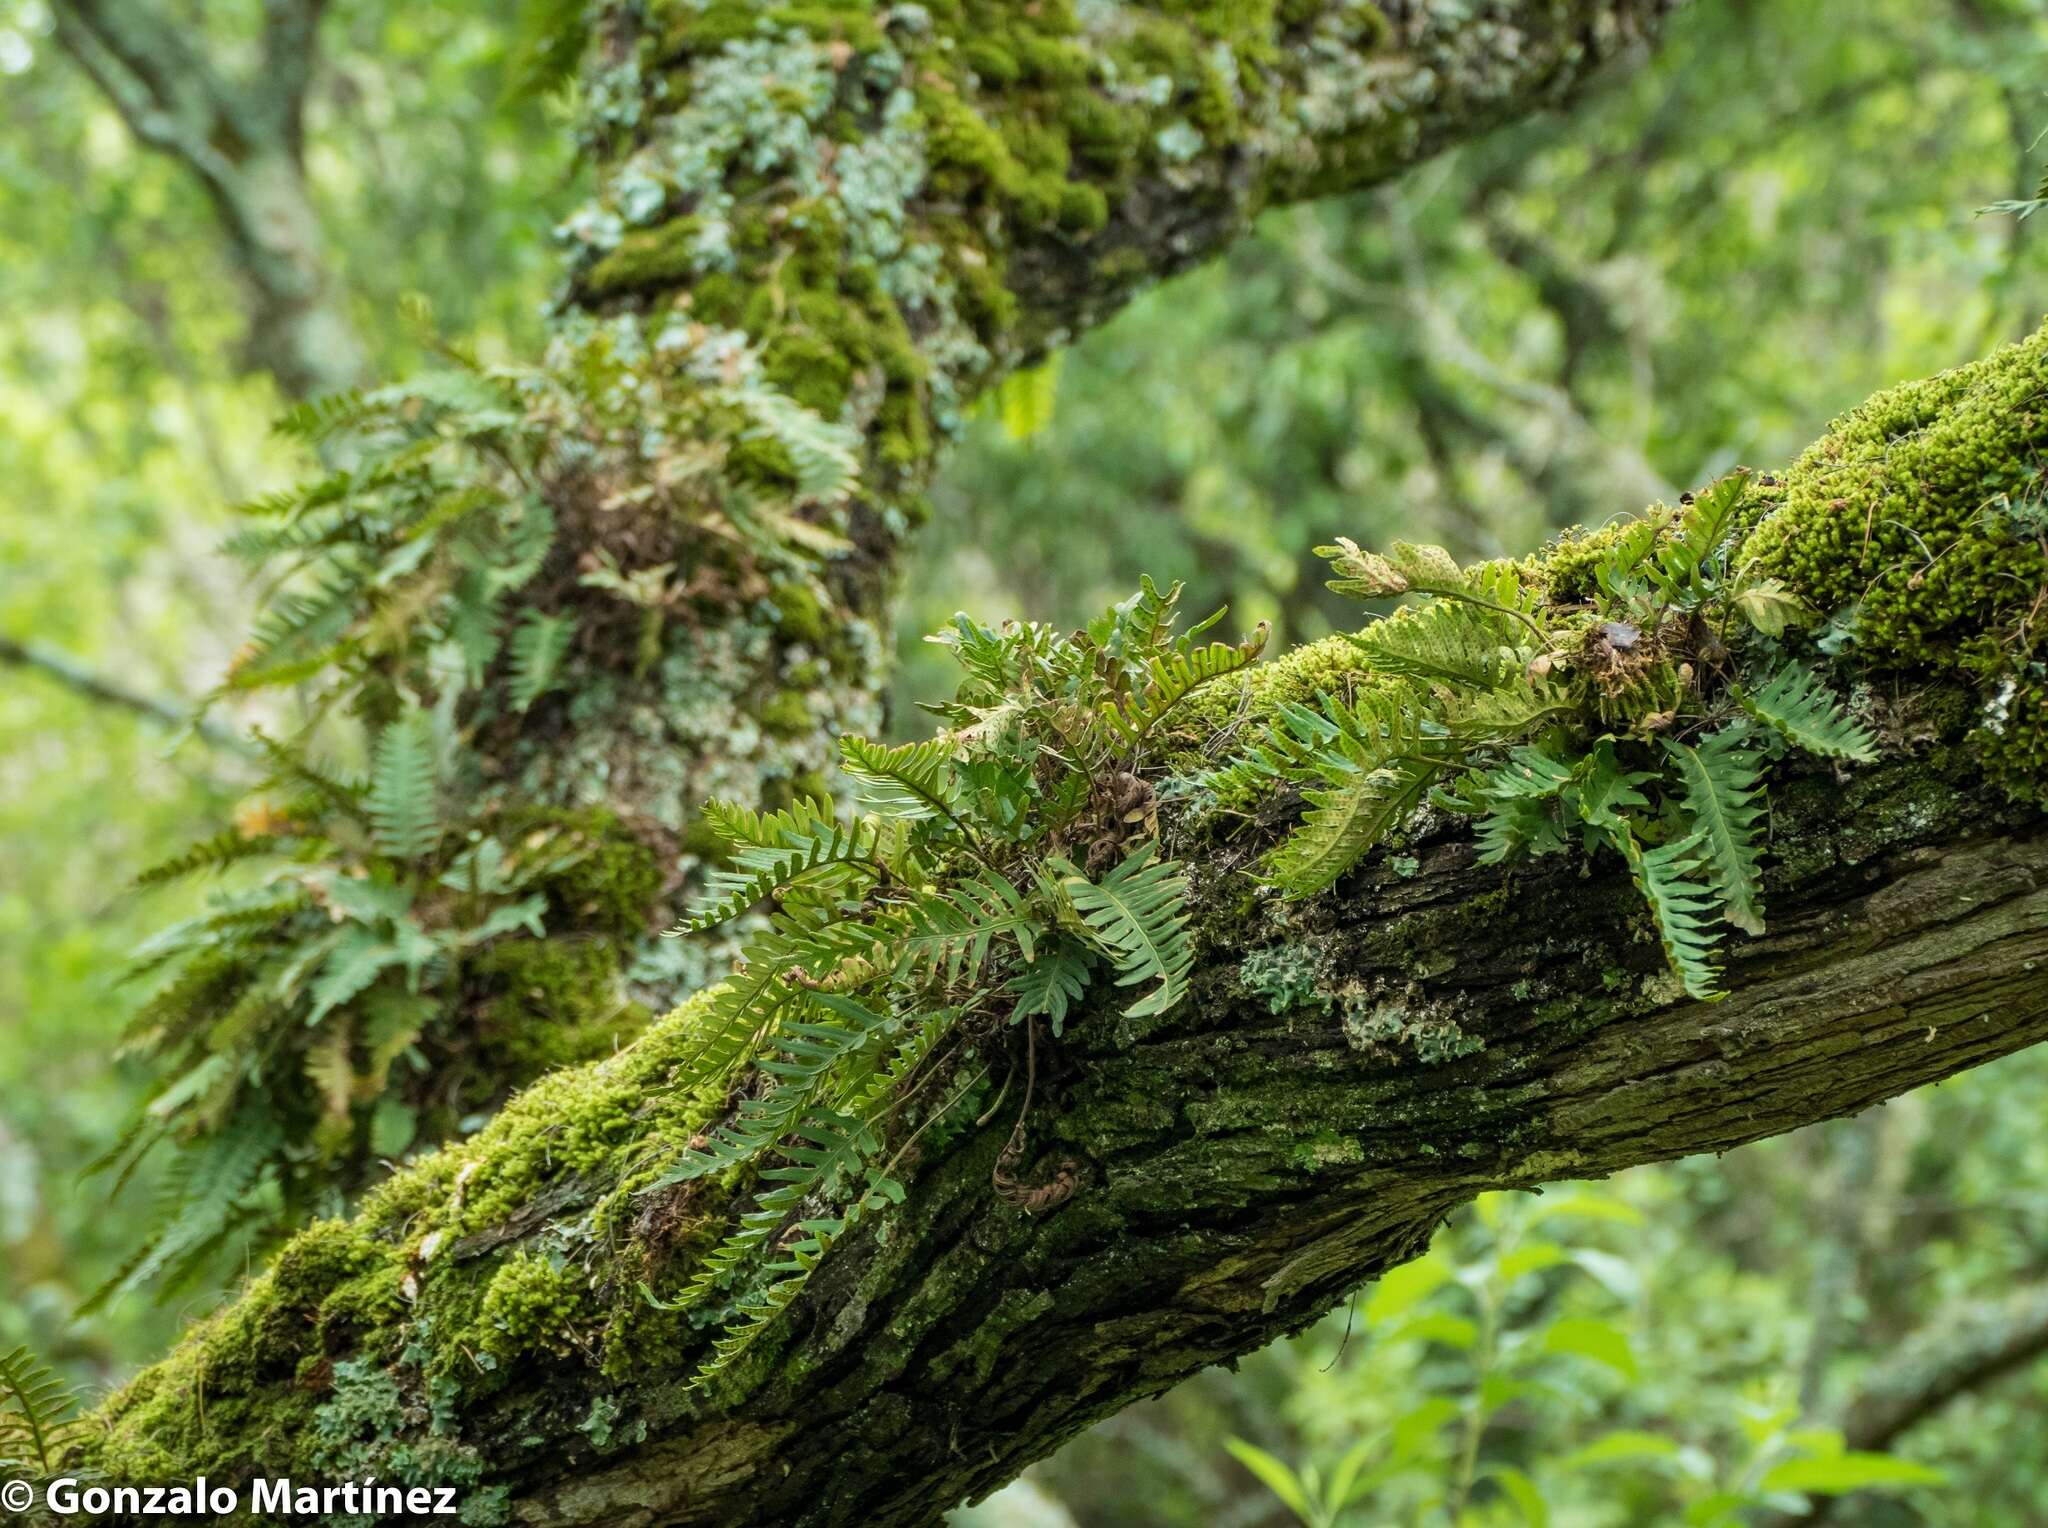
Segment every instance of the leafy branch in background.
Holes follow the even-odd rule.
[[[1654,919],[1670,966],[1693,997],[1715,997],[1721,925],[1761,933],[1765,765],[1790,751],[1843,762],[1874,759],[1874,738],[1790,652],[1785,638],[1808,614],[1784,586],[1734,563],[1743,511],[1758,485],[1738,471],[1673,511],[1658,512],[1599,535],[1573,559],[1578,584],[1536,584],[1526,569],[1502,562],[1462,569],[1440,548],[1396,544],[1383,556],[1346,541],[1320,549],[1338,575],[1329,587],[1360,598],[1424,597],[1354,637],[1368,671],[1355,695],[1281,707],[1265,735],[1215,777],[1224,790],[1282,782],[1303,788],[1305,821],[1266,861],[1267,874],[1290,897],[1321,892],[1426,804],[1473,818],[1483,864],[1562,852],[1575,845],[1623,858]]]
[[[1178,584],[1162,592],[1146,579],[1138,594],[1071,636],[1037,623],[988,628],[961,616],[939,637],[966,672],[952,702],[931,707],[949,726],[937,739],[890,748],[855,736],[842,740],[842,765],[868,809],[849,819],[810,801],[762,815],[741,804],[713,803],[705,818],[730,854],[683,933],[700,932],[765,904],[769,919],[700,1020],[696,1053],[679,1086],[739,1101],[642,1192],[748,1171],[766,1186],[674,1300],[728,1326],[697,1380],[715,1376],[795,1297],[832,1243],[858,1221],[904,1198],[896,1166],[923,1133],[959,1122],[987,1067],[973,1058],[1004,1025],[1041,1024],[1058,1037],[1071,1006],[1100,981],[1141,989],[1126,1012],[1160,1014],[1184,999],[1193,958],[1182,867],[1160,856],[1155,793],[1145,771],[1162,761],[1159,726],[1189,694],[1251,665],[1266,641],[1263,627],[1238,645],[1198,640],[1211,621],[1176,635]],[[1005,1176],[1021,1150],[1023,1114],[997,1169],[998,1184],[1028,1208],[1057,1201]],[[741,1277],[756,1253],[774,1248],[763,1282]]]
[[[1941,1486],[1943,1474],[1911,1460],[1846,1448],[1840,1432],[1798,1425],[1800,1411],[1767,1391],[1755,1392],[1697,1441],[1666,1417],[1617,1420],[1646,1374],[1623,1307],[1638,1295],[1639,1268],[1600,1245],[1593,1233],[1605,1224],[1633,1230],[1643,1222],[1631,1204],[1597,1190],[1581,1189],[1545,1197],[1485,1195],[1457,1231],[1443,1234],[1428,1255],[1384,1275],[1365,1300],[1353,1374],[1308,1379],[1295,1405],[1316,1411],[1327,1446],[1296,1464],[1241,1438],[1228,1440],[1230,1454],[1307,1528],[1386,1523],[1551,1522],[1553,1515],[1594,1501],[1631,1521],[1683,1522],[1701,1528],[1738,1528],[1760,1509],[1797,1512],[1804,1497]],[[1575,1446],[1562,1450],[1534,1422],[1539,1417]],[[1371,1375],[1369,1399],[1356,1394],[1363,1372]]]

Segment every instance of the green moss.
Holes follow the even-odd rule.
[[[576,1267],[522,1251],[501,1262],[484,1295],[479,1320],[479,1346],[502,1359],[531,1350],[567,1354],[576,1347],[571,1331],[586,1311],[589,1290],[584,1275]]]
[[[2048,771],[2048,707],[2038,643],[2026,616],[2048,584],[2048,553],[2042,544],[2048,483],[2038,462],[2048,435],[2048,328],[1977,363],[1883,392],[1836,421],[1791,469],[1779,501],[1758,517],[1744,550],[1759,572],[1780,578],[1850,635],[1857,659],[1874,668],[1971,678],[1984,700],[1976,739],[1988,763],[2015,794],[2038,799]]]
[[[539,940],[508,940],[489,947],[476,958],[471,969],[479,996],[474,1044],[482,1075],[516,1087],[563,1066],[576,1065],[608,1055],[646,1026],[647,1012],[623,995],[619,950],[604,941],[562,937]]]
[[[687,281],[697,269],[695,242],[702,232],[702,220],[687,215],[653,228],[627,234],[613,251],[591,267],[584,275],[583,288],[592,298],[601,299],[634,291],[669,288]]]

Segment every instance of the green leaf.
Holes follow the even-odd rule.
[[[1840,701],[1811,671],[1796,663],[1788,663],[1759,691],[1740,696],[1746,710],[1800,750],[1820,756],[1872,762],[1877,758],[1875,734],[1851,720]]]
[[[1540,1339],[1541,1350],[1550,1353],[1580,1356],[1606,1366],[1630,1381],[1638,1380],[1640,1372],[1627,1335],[1613,1323],[1598,1318],[1569,1316],[1553,1322]]]
[[[1099,947],[1116,967],[1118,987],[1156,979],[1158,985],[1125,1010],[1128,1017],[1142,1017],[1165,1012],[1185,996],[1187,975],[1195,957],[1188,931],[1187,883],[1178,862],[1154,859],[1157,844],[1148,840],[1096,883],[1091,881],[1069,862],[1056,858],[1048,862],[1062,874],[1061,884]]]
[[[398,963],[402,957],[398,946],[369,930],[351,927],[328,956],[309,992],[311,1007],[306,1020],[308,1026],[317,1024],[330,1012],[357,996],[385,970]]]
[[[1086,952],[1062,938],[1040,946],[1034,957],[1015,972],[1004,988],[1016,998],[1012,1020],[1041,1015],[1048,1017],[1053,1035],[1060,1036],[1069,1007],[1083,994],[1090,976]]]
[[[1691,878],[1700,866],[1701,834],[1697,831],[1683,839],[1645,852],[1631,834],[1624,832],[1618,838],[1634,879],[1651,912],[1671,968],[1679,976],[1688,995],[1705,1001],[1720,997],[1714,954],[1718,936],[1710,923],[1714,912],[1707,891]]]
[[[1945,1485],[1947,1477],[1942,1471],[1904,1459],[1882,1454],[1852,1451],[1830,1456],[1786,1460],[1772,1467],[1761,1480],[1766,1491],[1792,1491],[1817,1495],[1837,1495],[1863,1490]]]
[[[1739,722],[1709,735],[1697,748],[1665,739],[1664,748],[1677,767],[1683,786],[1683,800],[1692,826],[1701,840],[1703,877],[1719,896],[1728,922],[1754,936],[1764,933],[1758,844],[1763,765],[1759,755],[1749,746],[1749,728]]]
[[[415,703],[383,729],[374,748],[371,784],[366,804],[377,849],[394,859],[415,859],[432,851],[440,836],[437,796],[437,772],[431,720]]]
[[[1811,609],[1781,581],[1773,578],[1759,578],[1745,584],[1733,597],[1733,604],[1759,633],[1775,639],[1782,636],[1788,627],[1807,624],[1814,617]]]
[[[511,671],[508,696],[513,709],[523,712],[557,683],[561,661],[566,654],[575,626],[574,617],[567,615],[550,616],[529,609],[510,642]]]
[[[1681,1450],[1676,1442],[1660,1435],[1634,1430],[1617,1430],[1603,1436],[1592,1443],[1565,1456],[1558,1461],[1558,1468],[1569,1471],[1650,1460],[1663,1461],[1676,1458]]]
[[[1363,1317],[1368,1326],[1377,1327],[1401,1317],[1420,1304],[1452,1277],[1452,1270],[1443,1259],[1432,1253],[1389,1270],[1378,1279],[1364,1308]]]
[[[1225,1445],[1230,1453],[1304,1523],[1314,1528],[1319,1521],[1301,1479],[1291,1467],[1270,1453],[1244,1440],[1234,1437],[1226,1440]]]
[[[0,1355],[0,1465],[33,1470],[41,1476],[52,1473],[59,1445],[76,1425],[76,1394],[23,1346]]]
[[[1548,1504],[1533,1480],[1521,1471],[1511,1466],[1497,1465],[1490,1470],[1489,1476],[1516,1506],[1529,1528],[1548,1528],[1550,1517]]]

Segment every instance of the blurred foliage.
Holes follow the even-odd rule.
[[[253,593],[212,549],[230,528],[227,505],[300,475],[299,453],[268,430],[285,403],[268,378],[246,371],[239,280],[204,194],[183,166],[137,148],[120,120],[58,46],[41,0],[0,0],[0,447],[8,506],[0,515],[0,637],[33,641],[174,705],[216,683],[248,623]],[[166,755],[166,729],[17,667],[0,667],[0,1350],[23,1339],[82,1379],[109,1379],[165,1343],[185,1309],[130,1298],[84,1324],[69,1319],[80,1298],[113,1271],[147,1222],[154,1186],[147,1171],[107,1210],[106,1182],[80,1183],[79,1169],[111,1144],[146,1078],[110,1061],[132,995],[114,986],[126,955],[150,932],[200,904],[203,888],[180,888],[146,902],[124,889],[137,869],[220,820],[256,772],[242,758],[192,742]],[[493,7],[411,7],[347,0],[330,8],[309,102],[308,174],[364,346],[383,375],[415,368],[417,327],[401,319],[400,296],[417,292],[489,354],[530,351],[549,279],[548,212],[573,192],[568,142],[541,101],[504,102],[508,39]],[[253,1],[206,9],[203,41],[232,60],[260,9]]]
[[[1742,464],[1779,465],[1837,411],[1884,383],[1959,362],[2031,327],[2048,299],[2041,221],[1977,211],[2036,198],[2048,118],[2043,0],[1723,0],[1691,7],[1657,60],[1566,120],[1529,123],[1432,165],[1391,191],[1272,216],[1225,261],[1171,283],[1063,359],[1005,390],[955,457],[904,591],[902,692],[938,693],[946,658],[914,641],[960,608],[1073,623],[1153,567],[1188,579],[1190,606],[1275,622],[1278,644],[1319,636],[1343,617],[1308,553],[1331,533],[1442,542],[1463,558],[1530,546],[1551,525],[1602,521]],[[1112,1420],[1034,1473],[1033,1522],[1277,1525],[1300,1520],[1260,1472],[1319,1507],[1350,1472],[1349,1522],[1412,1522],[1467,1478],[1466,1522],[1672,1522],[1722,1489],[1755,1494],[1786,1461],[1825,1459],[1855,1387],[1907,1337],[2048,1278],[2048,1136],[2037,1125],[2048,1059],[2025,1054],[1867,1115],[1725,1157],[1635,1172],[1565,1216],[1550,1197],[1499,1201],[1445,1229],[1430,1256],[1301,1338]],[[289,481],[296,463],[265,429],[284,401],[245,366],[238,280],[204,195],[179,164],[145,153],[55,44],[43,0],[0,0],[0,613],[0,638],[33,639],[174,704],[222,674],[252,597],[210,548],[226,531],[224,505]],[[198,905],[199,887],[139,899],[123,890],[133,872],[219,818],[254,766],[193,741],[166,755],[163,728],[18,667],[0,667],[0,1352],[25,1340],[76,1379],[103,1384],[155,1350],[191,1310],[128,1298],[84,1324],[70,1314],[136,1241],[152,1198],[144,1180],[113,1201],[77,1175],[127,1121],[144,1079],[108,1059],[131,1002],[111,980],[143,933]],[[327,15],[309,113],[308,174],[352,318],[380,376],[417,362],[399,299],[417,291],[490,357],[529,351],[551,268],[544,235],[575,174],[549,102],[506,95],[506,76],[548,71],[500,8],[340,0]],[[2048,1496],[2048,1463],[2027,1447],[2048,1374],[2023,1364],[1908,1429],[1896,1450],[1947,1480],[1851,1500],[1832,1522],[2032,1524]],[[205,8],[205,39],[231,58],[254,27],[255,0]]]

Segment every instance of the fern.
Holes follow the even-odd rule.
[[[1263,649],[1271,629],[1261,622],[1251,637],[1238,644],[1217,642],[1152,658],[1144,665],[1145,683],[1135,694],[1103,702],[1099,709],[1119,745],[1127,749],[1140,747],[1155,727],[1182,701],[1202,687],[1251,666]]]
[[[1741,696],[1745,710],[1795,747],[1820,756],[1870,763],[1877,757],[1875,735],[1850,719],[1837,698],[1806,667],[1788,662],[1761,690]]]
[[[510,641],[511,672],[508,696],[513,709],[523,712],[557,683],[560,664],[567,651],[574,627],[574,621],[568,616],[548,616],[529,609]]]
[[[77,1395],[22,1345],[0,1355],[0,1469],[25,1470],[46,1477],[55,1473],[65,1444],[77,1425]]]
[[[1061,1034],[1068,1013],[1085,991],[1090,975],[1086,950],[1061,938],[1043,946],[1010,979],[1005,989],[1016,1000],[1012,1012],[1013,1021],[1044,1015],[1055,1037]]]
[[[273,851],[280,841],[276,836],[266,833],[245,834],[235,829],[227,829],[190,846],[179,854],[148,867],[135,877],[134,885],[148,886],[166,883],[206,870],[218,870],[245,859],[263,856]]]
[[[1132,1017],[1156,1015],[1169,1010],[1183,998],[1194,955],[1186,910],[1187,882],[1177,862],[1154,859],[1154,846],[1148,841],[1097,882],[1091,881],[1069,862],[1054,856],[1048,863],[1061,877],[1059,884],[1082,917],[1091,938],[1116,968],[1119,987],[1155,980],[1158,985],[1125,1010]]]
[[[377,739],[370,788],[365,802],[377,847],[383,853],[397,859],[413,859],[429,853],[440,837],[435,749],[431,719],[414,704],[384,728]]]
[[[1689,996],[1708,1001],[1720,996],[1714,953],[1718,936],[1712,925],[1714,911],[1709,892],[1692,878],[1700,869],[1703,835],[1697,832],[1655,849],[1643,850],[1631,834],[1620,835],[1619,842],[1634,880],[1651,913],[1669,963]]]
[[[906,820],[921,820],[932,816],[953,817],[951,781],[955,758],[950,744],[944,738],[890,747],[850,734],[839,739],[842,768],[854,781],[865,802],[875,809]]]
[[[1750,747],[1747,727],[1732,724],[1709,736],[1696,748],[1667,740],[1665,746],[1680,774],[1686,810],[1701,840],[1704,876],[1720,897],[1724,917],[1736,927],[1754,936],[1764,932],[1757,845],[1762,771],[1760,759]]]
[[[1675,533],[1660,543],[1655,561],[1647,569],[1652,585],[1679,608],[1693,608],[1714,592],[1705,574],[1710,561],[1720,552],[1735,524],[1738,513],[1747,496],[1750,474],[1740,469],[1716,481],[1694,497],[1681,516]]]
[[[742,822],[752,841],[739,842],[730,865],[713,869],[708,875],[705,890],[685,920],[670,931],[673,935],[696,933],[727,922],[803,877],[826,871],[855,869],[878,875],[885,868],[876,860],[883,829],[871,818],[844,825],[803,800],[790,809],[764,818],[737,818],[723,806],[714,822]]]
[[[1512,628],[1493,608],[1455,601],[1433,602],[1375,623],[1350,638],[1376,672],[1445,683],[1471,690],[1496,690],[1520,678],[1529,658],[1521,649],[1528,634]]]

